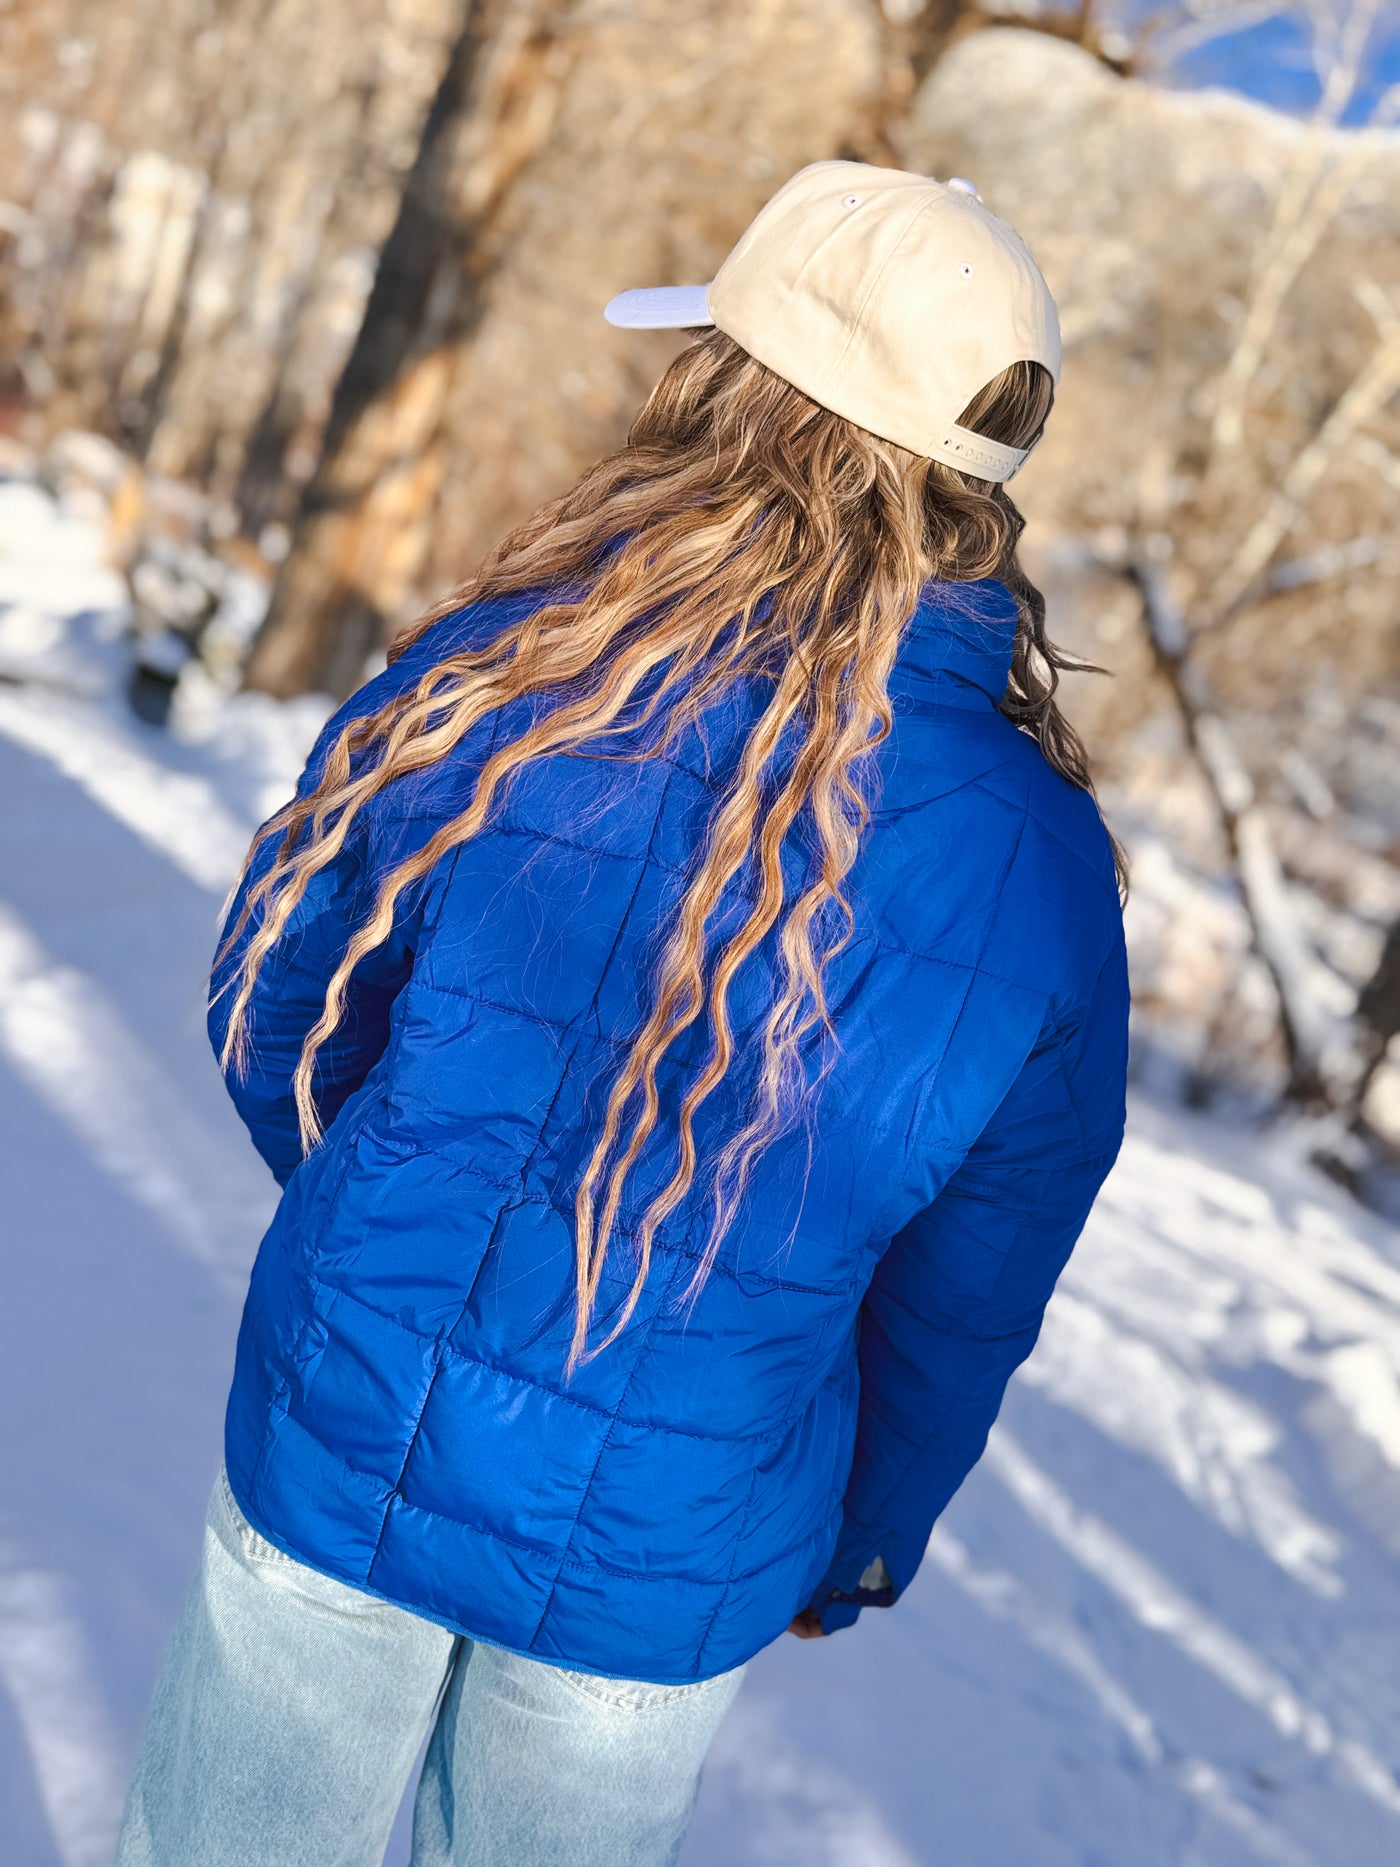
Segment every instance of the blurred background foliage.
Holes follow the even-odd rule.
[[[397,627],[466,573],[503,531],[613,445],[681,338],[610,331],[600,307],[624,286],[706,280],[761,202],[800,164],[834,154],[972,178],[1029,240],[1061,301],[1068,350],[1060,403],[1045,443],[1014,487],[1057,638],[1112,672],[1072,679],[1068,701],[1095,754],[1108,814],[1134,854],[1135,1069],[1142,1080],[1227,1116],[1294,1121],[1314,1156],[1363,1198],[1395,1208],[1400,1131],[1400,542],[1400,17],[1378,0],[1269,4],[974,5],[958,0],[114,0],[10,0],[0,8],[0,469],[97,523],[130,590],[128,699],[156,726],[173,725],[198,684],[288,698],[350,691]],[[0,680],[81,686],[82,659],[31,603],[0,604]]]

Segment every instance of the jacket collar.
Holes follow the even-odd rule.
[[[974,709],[996,709],[1007,687],[1018,622],[1018,606],[1008,587],[997,579],[985,579],[968,582],[932,581],[925,585],[905,632],[895,670],[895,685],[932,703]]]

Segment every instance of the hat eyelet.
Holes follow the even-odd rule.
[[[859,206],[864,198],[860,195],[855,193],[850,193],[842,197],[841,205],[845,208],[850,209]]]
[[[974,276],[974,269],[971,263],[964,262],[960,265],[959,270],[963,277],[970,278]]]

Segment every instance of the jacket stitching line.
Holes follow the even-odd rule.
[[[488,996],[475,987],[425,978],[421,983],[420,989],[479,1004],[504,1015],[513,1016],[562,1034],[574,1034],[591,1015],[591,1007],[583,1008],[568,1019],[557,1018],[525,1009]],[[607,1034],[595,1023],[589,1032],[614,1049],[621,1048],[627,1040]]]
[[[1061,835],[1035,807],[1028,793],[1024,808],[1026,814],[1048,838],[1086,869],[1097,884],[1115,903],[1118,899],[1116,888],[1082,850],[1078,849]],[[969,788],[977,790],[1005,805],[1008,800],[984,782],[987,772],[970,781]],[[1093,802],[1091,793],[1078,791],[1078,787],[1072,787],[1078,795],[1088,796]],[[1100,816],[1100,827],[1106,829]],[[1043,761],[1044,754],[1038,754]],[[996,769],[1006,769],[1004,765]]]
[[[755,1443],[749,1480],[724,1583],[706,1620],[696,1652],[692,1670],[699,1673],[704,1663],[704,1656],[719,1618],[729,1600],[737,1579],[736,1573],[745,1536],[748,1529],[758,1482],[761,1460],[761,1449]]]
[[[1026,1223],[1023,1219],[999,1268],[991,1290],[984,1302],[983,1309],[995,1302],[1012,1260],[1015,1247],[1026,1229]],[[1079,1172],[1092,1174],[1098,1171],[1100,1165],[1104,1164],[1104,1175],[1100,1179],[1099,1184],[1116,1157],[1115,1151],[1105,1152],[1076,1164]],[[1096,1184],[1093,1197],[1084,1206],[1078,1230],[1072,1234],[1070,1249],[1072,1251],[1099,1190]],[[1039,1305],[1039,1312],[1033,1325],[1025,1325],[1037,1336],[1043,1324],[1044,1311],[1049,1300],[1048,1294],[1044,1302]]]
[[[831,1298],[848,1294],[860,1273],[854,1272],[833,1283],[815,1284],[777,1277],[756,1268],[740,1268],[719,1257],[713,1267],[718,1274],[740,1284],[757,1284],[767,1291]],[[418,1147],[396,1156],[395,1167],[420,1159],[444,1161],[455,1171],[469,1174],[480,1183],[503,1192],[516,1192],[516,1184],[485,1172],[474,1161],[457,1155],[446,1147]],[[548,1208],[567,1220],[572,1217],[573,1207],[549,1191],[519,1190],[515,1205]],[[662,1241],[658,1248],[667,1256],[680,1256],[696,1263],[703,1254],[680,1239]],[[937,1153],[960,1153],[946,1143],[930,1143],[930,1151]],[[366,1308],[403,1328],[396,1318],[366,1302]],[[618,1226],[617,1236],[632,1242],[636,1234],[627,1226]],[[843,1115],[842,1119],[884,1135],[886,1131]],[[368,1128],[369,1115],[355,1132],[357,1137]],[[436,1340],[438,1336],[423,1336],[424,1340]],[[376,1134],[372,1138],[383,1141],[383,1137]]]
[[[372,1582],[375,1570],[383,1550],[383,1542],[394,1500],[398,1496],[410,1459],[418,1441],[429,1401],[441,1371],[442,1358],[440,1347],[434,1358],[433,1366],[404,1451],[398,1474],[386,1498],[380,1526],[365,1577],[367,1582]]]
[[[697,1650],[693,1668],[698,1672],[704,1663],[704,1657],[720,1615],[728,1603],[736,1582],[745,1579],[736,1573],[743,1541],[749,1527],[757,1489],[763,1442],[755,1439],[751,1472],[724,1587],[707,1619]],[[794,1388],[802,1388],[824,1345],[825,1331],[816,1331],[813,1345]],[[814,1407],[819,1397],[835,1379],[830,1376],[811,1393],[799,1414],[789,1416],[790,1424],[794,1424]]]
[[[1084,1148],[1087,1150],[1091,1145],[1086,1123],[1075,1092],[1066,1061],[1066,1044],[1062,1043],[1058,1046],[1056,1059],[1059,1073],[1064,1084],[1067,1101],[1074,1114]]]
[[[622,1407],[650,1347],[651,1335],[661,1308],[669,1294],[679,1269],[677,1264],[658,1297],[657,1304],[645,1322],[636,1355],[613,1409],[573,1515],[573,1521],[557,1563],[546,1601],[528,1642],[529,1649],[534,1649],[550,1613],[557,1593],[559,1574],[570,1561],[581,1561],[572,1554],[580,1523],[596,1478],[619,1422]]]
[[[759,1285],[766,1291],[830,1298],[847,1295],[860,1272],[855,1271],[832,1283],[814,1284],[774,1276],[757,1268],[740,1268],[718,1257],[713,1267],[716,1273],[736,1283]],[[485,1172],[478,1164],[445,1146],[414,1147],[396,1155],[393,1165],[398,1168],[416,1160],[442,1160],[455,1172],[469,1174],[483,1185],[505,1192],[516,1192],[516,1183]],[[515,1207],[532,1206],[549,1209],[568,1221],[574,1208],[549,1190],[534,1191],[520,1188]],[[660,1241],[659,1248],[666,1256],[680,1256],[697,1263],[703,1254],[678,1238]],[[386,1138],[369,1127],[372,1109],[346,1140],[369,1133],[371,1139],[387,1145]],[[961,1159],[961,1151],[944,1143],[930,1143],[931,1153],[956,1153]],[[885,1130],[844,1115],[841,1119],[883,1135]],[[632,1243],[636,1233],[624,1224],[617,1228],[617,1236]],[[367,1302],[364,1307],[403,1328],[396,1318]],[[423,1339],[438,1340],[436,1333]]]
[[[646,853],[639,863],[631,892],[620,916],[607,954],[599,971],[588,1006],[580,1015],[580,1026],[590,1019],[597,1025],[597,1005],[606,979],[631,916],[651,859],[651,853],[673,779],[668,776],[658,799]],[[571,1069],[584,1034],[581,1027],[574,1035],[574,1041],[563,1063],[554,1089],[540,1122],[534,1143],[522,1162],[518,1178],[519,1190],[524,1191],[527,1175],[538,1157],[548,1125]],[[506,1209],[504,1205],[492,1229],[486,1252],[494,1245],[497,1229]],[[458,1321],[467,1311],[464,1303]]]
[[[711,768],[700,768],[689,764],[674,751],[668,752],[657,747],[636,753],[609,754],[598,749],[569,751],[565,750],[547,756],[569,757],[584,762],[611,764],[653,762],[664,765],[693,779],[713,794],[719,790],[721,781]]]
[[[872,1522],[880,1517],[919,1459],[950,1422],[956,1422],[960,1412],[957,1397],[945,1397],[937,1418],[927,1433],[911,1446],[909,1456],[901,1464],[897,1474],[867,1513]],[[1033,1340],[1039,1334],[1042,1318],[1037,1318],[1035,1322],[992,1334],[964,1331],[946,1332],[958,1339],[990,1344],[1008,1341],[1030,1334]],[[1007,1267],[1026,1228],[1024,1223],[1018,1227],[1004,1254],[991,1290],[981,1304],[983,1311],[994,1301]],[[918,1315],[896,1297],[884,1292],[884,1298],[909,1314]]]
[[[622,1425],[644,1431],[659,1431],[709,1444],[744,1445],[779,1439],[789,1432],[799,1415],[785,1415],[782,1423],[761,1433],[751,1434],[712,1434],[659,1421],[622,1417],[618,1411],[564,1392],[532,1377],[477,1356],[444,1339],[441,1344],[443,1354],[465,1362],[514,1383],[538,1390],[567,1405],[595,1417],[617,1421]],[[311,1276],[307,1279],[317,1288],[364,1310],[419,1343],[431,1343],[434,1339],[414,1329],[341,1287]]]
[[[884,1292],[881,1300],[952,1341],[991,1344],[1011,1340],[1025,1332],[1026,1325],[991,1333],[970,1328],[946,1326],[945,1322],[921,1313],[892,1293]],[[996,1254],[996,1274],[992,1287],[978,1303],[984,1310],[994,1299],[1006,1266],[1025,1230],[1024,1219],[1014,1233],[1005,1250]]]
[[[293,1374],[308,1336],[318,1319],[314,1298],[296,1327],[285,1361],[284,1369],[268,1402],[266,1424],[250,1479],[249,1492],[258,1493],[272,1452],[275,1422],[278,1414],[289,1415]],[[307,1264],[292,1273],[299,1276],[309,1290],[325,1290],[329,1298],[328,1308],[334,1305],[342,1293],[334,1286],[324,1286]]]
[[[879,950],[973,974],[980,974],[983,978],[1017,991],[1036,996],[1046,996],[1043,989],[992,971],[985,965],[983,957],[989,940],[989,934],[976,960],[955,960],[896,942],[874,933],[869,938]],[[1000,886],[1004,888],[1009,870],[1002,878]],[[994,919],[997,910],[995,904],[988,924]]]
[[[365,1572],[366,1583],[371,1578],[381,1555],[392,1504],[419,1438],[426,1410],[441,1369],[441,1346],[436,1344],[432,1369],[405,1448],[398,1477],[385,1503],[370,1559]],[[433,934],[437,931],[465,844],[458,844],[454,850],[443,880],[433,921]],[[342,1286],[327,1286],[311,1271],[308,1276],[318,1289],[329,1288],[338,1291],[341,1297],[354,1301]],[[473,1285],[485,1258],[484,1251],[473,1275]],[[336,1190],[342,1190],[349,1173],[349,1165]],[[497,729],[493,726],[492,741],[493,747]]]
[[[512,1199],[520,1203],[526,1196],[527,1178],[539,1155],[548,1126],[584,1035],[582,1027],[574,1032],[574,1040],[562,1063],[554,1089],[541,1117],[533,1144],[522,1160],[513,1190],[499,1206],[478,1265],[478,1274],[496,1243],[501,1224],[509,1211],[516,1209]],[[590,1015],[596,1020],[596,1005],[609,969],[631,915],[648,865],[651,842],[655,837],[671,782],[668,776],[658,801],[648,848],[648,857],[639,864],[631,893],[619,919],[609,951],[597,978],[588,1011],[582,1014],[580,1023]],[[467,1312],[471,1294],[469,1290],[460,1307],[452,1329],[458,1327]]]
[[[945,1432],[950,1420],[957,1419],[957,1411],[951,1402],[945,1402],[927,1431],[917,1442],[910,1445],[909,1455],[900,1465],[897,1472],[868,1513],[869,1527],[874,1528],[894,1496],[907,1479],[914,1466],[927,1450]]]
[[[531,840],[543,844],[549,844],[593,857],[619,862],[636,863],[651,860],[655,866],[667,872],[678,874],[685,874],[687,865],[667,862],[657,857],[650,857],[644,852],[614,850],[593,845],[524,823],[513,824],[504,820],[490,825],[491,829],[500,835]],[[658,761],[673,765],[673,761]]]
[[[1057,1047],[1057,1062],[1067,1097],[1079,1127],[1082,1141],[1086,1150],[1092,1146],[1081,1106],[1069,1073],[1066,1054],[1068,1047],[1068,1038],[1060,1041]],[[1086,1004],[1092,1004],[1097,997],[1110,960],[1106,956],[1096,974],[1093,984],[1087,997]]]
[[[724,1581],[703,1629],[693,1664],[693,1670],[698,1672],[703,1664],[705,1651],[718,1618],[727,1602],[734,1583],[740,1552],[749,1523],[756,1491],[761,1460],[761,1445],[754,1441],[749,1479],[735,1532],[733,1545]]]
[[[567,1556],[559,1561],[558,1567],[586,1574],[603,1574],[632,1581],[676,1585],[697,1590],[714,1591],[731,1585],[714,1581],[702,1581],[682,1575],[634,1570],[620,1565],[589,1561],[577,1556]],[[553,1554],[549,1549],[513,1538],[493,1529],[455,1517],[435,1508],[403,1499],[402,1508],[415,1514],[434,1518],[528,1555],[548,1558]],[[825,1519],[819,1528],[806,1533],[765,1563],[732,1576],[732,1585],[752,1580],[789,1561],[794,1553],[808,1543],[815,1543],[827,1528]],[[358,1476],[365,1476],[332,1449],[323,1445],[323,1450],[346,1470]]]
[[[979,950],[979,963],[989,944],[1004,900],[1006,882],[1014,871],[1020,852],[1029,815],[1029,781],[1026,802],[1019,832],[1009,858],[1003,869],[994,908],[987,921]],[[905,1481],[914,1464],[942,1427],[947,1414],[945,1407],[936,1424],[902,1464],[875,1507],[874,1515],[879,1516],[895,1493]],[[972,985],[971,978],[940,1060],[946,1056],[965,1012]],[[936,1067],[929,1078],[925,1094],[921,1094],[915,1124],[916,1128],[921,1125],[927,1094],[937,1073]],[[867,1312],[867,1305],[862,1303],[862,1313]]]
[[[418,945],[414,954],[415,962],[419,948],[425,951],[438,932],[451,884],[461,857],[464,845],[458,844],[453,850],[437,884],[438,890],[430,925],[425,919],[420,931]],[[390,1034],[383,1053],[387,1078],[393,1074],[403,1041],[403,1022],[393,1018],[393,1008],[406,999],[412,983],[412,964],[409,974],[396,994],[390,1008]],[[356,1138],[365,1131],[373,1111],[367,1109],[357,1124]],[[350,1167],[348,1162],[345,1172],[337,1183],[337,1197],[349,1175]],[[429,890],[435,885],[434,878],[429,876],[427,883]]]
[[[447,983],[425,977],[417,989],[472,1003],[564,1035],[574,1032],[591,1017],[591,1011],[587,1007],[566,1020],[553,1018],[488,996],[470,985]],[[875,948],[938,965],[972,970],[971,963],[947,959],[905,947],[870,933],[867,937]],[[867,1120],[854,1111],[842,1111],[841,1122],[883,1137],[890,1132],[888,1125]],[[606,1032],[594,1018],[585,1034],[614,1051],[622,1049],[629,1040]],[[1011,979],[1004,979],[983,969],[984,976],[1017,990],[1030,991],[1034,989]],[[482,1173],[480,1177],[485,1183],[512,1187],[515,1182],[497,1181]],[[443,1148],[417,1150],[437,1154],[446,1153]]]
[[[630,921],[648,867],[674,777],[674,771],[666,778],[654,813],[645,859],[639,864],[632,890],[618,922],[611,946],[596,979],[588,1014],[596,1022],[598,1001],[624,933]],[[527,1645],[533,1649],[549,1613],[557,1590],[559,1568],[568,1557],[587,1499],[617,1418],[615,1409],[608,1430],[603,1433],[595,1460],[579,1498],[569,1535],[565,1542],[546,1601]],[[528,1170],[534,1161],[582,1037],[581,1031],[565,1063],[538,1132],[536,1143],[522,1167],[520,1178],[522,1190]],[[659,1308],[659,1301],[639,1342],[636,1355],[616,1404],[620,1408],[644,1357]],[[495,1238],[499,1217],[487,1249]],[[457,1323],[467,1311],[464,1304]]]
[[[922,1128],[928,1100],[943,1064],[952,1048],[964,1017],[978,975],[989,978],[997,977],[983,970],[983,963],[1004,905],[1007,885],[1016,868],[1022,846],[1029,810],[1028,801],[1015,842],[998,879],[991,910],[983,927],[976,960],[947,1038],[937,1062],[931,1069],[921,1090],[912,1126],[915,1134]],[[1003,985],[1012,983],[1004,980],[996,980]]]

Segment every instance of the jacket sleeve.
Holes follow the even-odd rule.
[[[283,934],[262,963],[248,1008],[246,1069],[240,1074],[232,1065],[224,1072],[227,1089],[255,1145],[282,1186],[303,1158],[292,1084],[306,1036],[321,1015],[327,987],[353,932],[372,910],[374,901],[362,840],[314,878]],[[412,966],[410,928],[406,922],[356,969],[348,986],[345,1014],[338,1028],[317,1052],[313,1091],[323,1129],[362,1082],[387,1045],[391,1005]],[[232,983],[261,917],[255,913],[214,971],[208,1023],[215,1054],[222,1052],[233,996]],[[259,853],[229,907],[220,939],[236,922],[250,887],[271,864],[275,839]]]
[[[1082,1017],[1071,1031],[1044,1034],[995,1114],[935,1200],[892,1239],[867,1292],[860,1318],[859,1353],[861,1396],[856,1445],[836,1553],[813,1602],[828,1633],[854,1622],[862,1606],[889,1606],[907,1586],[921,1563],[932,1526],[981,1454],[1009,1378],[1035,1345],[1046,1304],[1120,1147],[1124,1124],[1128,991],[1121,937],[1098,977]]]
[[[226,1087],[255,1145],[282,1186],[303,1158],[292,1084],[306,1036],[320,1017],[328,984],[353,933],[372,911],[384,860],[371,857],[373,800],[357,815],[338,858],[314,877],[283,934],[263,960],[248,1009],[246,1067],[242,1075],[231,1066],[224,1072]],[[326,1128],[387,1047],[392,1004],[412,968],[417,899],[410,889],[389,939],[361,962],[350,979],[342,1023],[317,1053],[313,1087],[322,1127]],[[262,916],[255,911],[230,952],[222,954],[225,938],[238,919],[250,890],[272,865],[280,839],[274,837],[261,844],[225,914],[211,987],[207,1029],[216,1054],[222,1053],[234,994],[232,984]],[[296,790],[301,797],[314,788],[334,740],[349,720],[372,709],[419,671],[415,665],[387,670],[343,707],[323,729]]]

